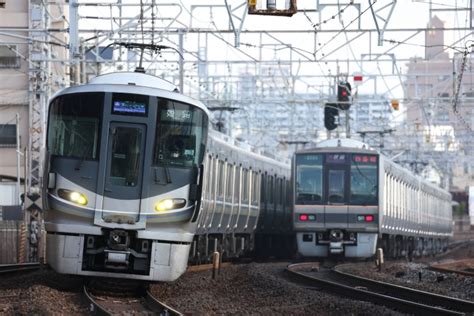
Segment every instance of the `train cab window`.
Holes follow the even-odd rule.
[[[306,154],[302,155],[297,155],[295,163],[296,165],[296,204],[321,204],[323,196],[323,156],[319,154]]]
[[[122,127],[113,128],[112,135],[112,148],[111,159],[110,180],[114,185],[129,186],[135,187],[138,182],[141,155],[142,130],[136,128]]]
[[[377,156],[371,155],[358,155],[353,155],[351,164],[350,187],[350,204],[355,205],[376,205],[378,202],[378,186],[377,179],[378,175],[377,162]]]
[[[86,160],[97,160],[99,155],[99,146],[101,122],[104,102],[104,93],[73,93],[59,96],[52,101],[49,112],[49,124],[47,140],[47,147],[51,155],[72,158],[76,158]]]
[[[207,116],[203,110],[184,103],[163,99],[159,99],[158,104],[158,112],[155,147],[154,165],[168,165],[184,167],[190,167],[201,164],[203,159],[207,136],[207,131],[208,121]]]

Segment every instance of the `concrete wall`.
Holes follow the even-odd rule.
[[[20,113],[20,145],[22,149],[28,145],[28,128],[29,124],[28,101],[28,63],[23,59],[20,60],[20,68],[0,68],[0,110],[0,124],[15,124],[15,119],[16,113]],[[4,30],[3,34],[7,33],[10,35],[0,35],[0,45],[10,45],[22,56],[28,57],[28,47],[26,39],[28,35],[27,29],[29,25],[28,18],[28,1],[7,1],[5,8],[0,8],[0,29]],[[16,176],[17,159],[16,158],[16,148],[0,148],[0,175]],[[22,158],[21,169],[21,177],[24,173],[23,160]]]
[[[11,45],[20,57],[20,68],[0,68],[0,124],[15,124],[15,114],[20,113],[20,146],[22,151],[28,146],[29,138],[29,84],[28,77],[29,61],[29,49],[27,41],[29,35],[27,31],[29,27],[29,6],[30,0],[7,0],[5,8],[0,8],[0,29],[2,33],[0,37],[0,45]],[[66,48],[56,46],[52,48],[52,57],[59,60],[51,63],[51,71],[54,75],[46,82],[51,88],[52,93],[66,85],[66,67],[63,61],[68,56]],[[17,165],[16,148],[0,148],[0,176],[16,176]],[[51,28],[62,29],[66,27],[64,16],[68,16],[68,6],[64,0],[49,1],[50,5]],[[67,42],[66,33],[53,32],[55,37]],[[21,177],[24,178],[24,159],[21,159]],[[58,3],[65,6],[61,8],[53,3]]]

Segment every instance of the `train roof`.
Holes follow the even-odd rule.
[[[354,151],[359,152],[369,152],[374,153],[374,152],[378,153],[378,151],[367,144],[357,140],[352,139],[340,138],[331,139],[320,142],[316,146],[312,148],[299,150],[295,152],[296,154],[301,153],[307,153],[331,150],[331,149],[339,151],[350,152]]]
[[[291,160],[281,157],[277,157],[274,155],[259,149],[250,145],[246,143],[241,142],[231,137],[213,129],[209,129],[210,142],[216,142],[243,153],[246,153],[249,158],[256,159],[266,162],[271,163],[282,168],[286,169],[290,169]]]
[[[175,100],[194,105],[204,110],[209,117],[210,113],[205,105],[201,102],[185,95],[181,94],[175,85],[163,79],[148,74],[136,72],[114,72],[100,75],[91,79],[88,83],[63,89],[59,91],[51,97],[51,100],[60,95],[85,92],[112,92],[138,94],[156,96],[168,99]]]
[[[88,84],[109,84],[128,85],[132,85],[152,88],[155,89],[160,89],[168,91],[177,92],[179,91],[177,87],[172,83],[160,78],[148,74],[136,72],[118,72],[116,73],[109,73],[100,75],[91,79]]]

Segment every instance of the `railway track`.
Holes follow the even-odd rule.
[[[97,287],[93,284],[84,285],[83,290],[83,300],[89,307],[90,314],[99,315],[115,315],[119,314],[124,315],[150,315],[173,316],[184,315],[156,299],[149,291],[142,288],[132,287],[127,288],[120,284],[117,287],[108,285],[113,283],[111,281]]]
[[[336,267],[332,269],[319,269],[318,263],[302,263],[287,266],[287,271],[293,278],[308,285],[322,289],[358,300],[368,301],[377,304],[383,305],[398,311],[419,315],[461,315],[474,312],[474,303],[472,302],[408,288],[383,282],[376,281],[352,275],[339,271]]]
[[[462,260],[459,260],[447,263],[437,264],[436,264],[429,266],[430,270],[446,273],[454,273],[469,276],[474,277],[474,259],[466,259]]]
[[[38,263],[23,263],[21,264],[4,264],[0,265],[0,275],[4,274],[28,271],[37,270],[42,266]]]

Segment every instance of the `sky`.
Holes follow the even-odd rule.
[[[184,50],[190,52],[197,52],[200,46],[207,46],[207,59],[215,61],[251,61],[257,59],[284,61],[292,60],[291,72],[298,76],[320,76],[320,81],[314,85],[331,86],[334,80],[329,77],[342,73],[348,75],[350,80],[353,74],[364,74],[364,82],[358,89],[361,94],[384,94],[391,98],[403,98],[403,90],[400,86],[404,80],[403,76],[408,58],[424,57],[424,32],[416,32],[416,29],[424,29],[428,25],[430,14],[437,15],[445,24],[447,28],[460,27],[470,27],[470,13],[462,8],[469,8],[469,1],[427,1],[398,0],[393,7],[393,1],[379,0],[374,3],[367,1],[354,1],[352,6],[348,1],[298,0],[297,5],[300,12],[290,17],[273,17],[257,15],[246,15],[242,29],[247,31],[266,30],[267,34],[241,34],[237,48],[233,32],[221,33],[207,36],[187,33],[184,40]],[[164,3],[157,2],[157,10],[152,13],[157,17],[164,18],[163,22],[154,24],[157,29],[169,23],[174,28],[192,27],[210,31],[229,30],[229,19],[225,6],[225,1],[183,0],[177,0]],[[415,29],[415,31],[384,32],[382,47],[378,45],[378,36],[374,33],[361,33],[358,29],[375,29],[375,24],[369,4],[373,3],[373,9],[381,17],[377,20],[381,29],[384,25],[383,19],[388,20],[387,29]],[[242,0],[227,0],[230,7],[237,8],[233,21],[237,29],[240,25],[239,19],[243,16],[244,8]],[[460,30],[445,32],[445,43],[450,44],[466,36],[472,31]],[[80,28],[110,28],[110,21],[84,20],[80,21]],[[93,8],[87,7],[80,11],[84,15],[95,15],[110,16],[111,12],[109,7]],[[239,72],[242,66],[225,65],[211,69],[214,73]],[[176,39],[166,38],[166,32],[162,33],[157,32],[153,40],[173,45],[177,43]],[[140,14],[137,8],[127,7],[124,16],[132,16]],[[294,34],[271,32],[278,30],[304,30],[305,32]],[[185,62],[188,66],[196,60],[195,56],[185,53]],[[173,52],[163,54],[166,60],[177,60],[178,56]],[[123,3],[141,3],[137,0],[123,0]],[[318,1],[321,9],[314,13],[315,5]],[[145,6],[150,4],[153,0],[141,0]],[[458,43],[460,50],[465,44],[465,40]],[[448,49],[448,54],[453,55],[456,50]],[[283,4],[284,0],[277,0],[277,6]],[[326,88],[316,87],[315,92]],[[88,0],[83,0],[79,3],[93,2]],[[466,39],[473,39],[471,34]],[[353,63],[347,60],[358,60]],[[111,14],[117,16],[118,11]],[[370,61],[377,58],[378,62]],[[393,11],[388,19],[392,7]],[[177,68],[173,66],[169,70]]]

